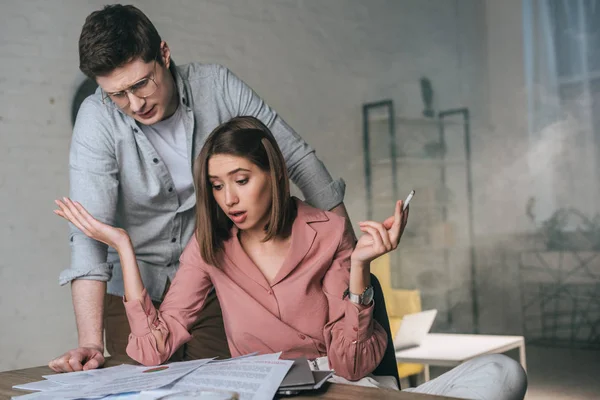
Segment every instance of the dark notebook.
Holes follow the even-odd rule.
[[[308,361],[306,357],[295,358],[293,364],[285,377],[280,385],[280,388],[285,388],[291,386],[307,385],[308,384],[315,385],[315,379],[309,366]]]
[[[324,383],[333,375],[333,371],[311,371],[315,384],[309,384],[293,386],[281,387],[277,390],[278,395],[293,395],[298,394],[305,391],[317,390],[321,388]]]

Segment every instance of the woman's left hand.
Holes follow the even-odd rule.
[[[397,248],[401,237],[407,222],[409,207],[402,212],[403,201],[397,201],[394,214],[381,223],[370,221],[359,222],[360,230],[365,233],[359,239],[351,256],[352,262],[357,262],[365,264],[369,263],[375,259]]]

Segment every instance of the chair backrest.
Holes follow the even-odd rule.
[[[371,281],[374,291],[374,304],[373,317],[383,328],[386,332],[388,337],[388,344],[383,359],[373,372],[373,375],[380,376],[391,376],[395,377],[398,383],[398,387],[400,387],[400,380],[399,378],[392,335],[382,288],[377,277],[373,274],[371,274]]]
[[[422,310],[420,291],[414,290],[394,289],[392,285],[390,259],[390,254],[388,253],[371,262],[371,273],[377,276],[382,290],[390,328],[388,335],[392,341],[392,347],[394,337],[399,330],[403,316],[407,314],[418,312]],[[404,378],[423,372],[423,365],[406,363],[397,363],[397,373],[399,377]],[[378,307],[376,303],[375,307]]]

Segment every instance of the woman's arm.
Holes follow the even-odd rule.
[[[125,293],[124,303],[132,333],[129,338],[127,353],[135,360],[145,365],[156,365],[166,361],[183,344],[191,339],[188,329],[196,320],[212,285],[208,276],[197,264],[202,262],[196,240],[191,240],[182,255],[181,266],[159,310],[155,308],[145,289],[138,267],[134,249],[129,236],[125,230],[102,223],[90,215],[82,205],[67,198],[55,201],[59,208],[55,213],[71,222],[87,236],[113,247],[119,255],[123,274]]]
[[[328,322],[324,328],[324,334],[330,366],[338,375],[350,380],[357,380],[364,377],[375,369],[383,357],[387,344],[387,335],[381,326],[372,318],[373,304],[363,306],[352,303],[345,294],[351,283],[351,264],[350,257],[354,248],[354,239],[345,233],[336,252],[333,262],[323,280],[323,290],[328,300],[329,309]]]
[[[395,214],[382,223],[368,221],[360,223],[361,231],[365,232],[354,247],[353,236],[344,233],[332,264],[324,278],[323,287],[329,301],[330,312],[329,321],[325,328],[325,336],[328,346],[328,353],[330,364],[337,374],[350,380],[361,379],[377,367],[384,355],[387,344],[387,335],[381,326],[372,319],[373,302],[365,305],[353,303],[348,297],[340,294],[348,290],[354,294],[362,294],[366,288],[370,286],[370,262],[397,247],[407,221],[408,210],[402,212],[402,201],[396,203]]]
[[[358,295],[362,293],[366,287],[370,286],[370,263],[377,258],[387,253],[396,249],[398,245],[407,222],[409,210],[402,211],[403,201],[397,201],[395,207],[394,215],[388,218],[384,222],[380,223],[372,221],[364,221],[359,223],[360,229],[365,234],[361,236],[357,243],[355,248],[351,255],[351,272],[349,290],[352,293]]]
[[[124,303],[131,329],[126,353],[132,358],[145,365],[157,365],[166,361],[185,343],[189,341],[192,337],[189,331],[198,318],[207,296],[212,288],[212,283],[208,274],[197,261],[196,257],[201,260],[196,240],[192,238],[180,258],[180,267],[159,309],[155,308],[150,298],[144,290],[141,300],[133,301],[128,301]]]
[[[58,215],[66,219],[87,236],[93,239],[103,243],[115,249],[119,255],[123,272],[125,295],[128,300],[141,300],[144,289],[143,282],[140,275],[134,250],[132,243],[128,234],[124,229],[114,227],[96,220],[79,202],[74,202],[70,199],[65,197],[61,200],[56,200],[55,203],[59,206],[59,210],[53,211]]]

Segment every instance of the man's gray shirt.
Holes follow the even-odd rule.
[[[179,257],[187,243],[193,235],[195,220],[195,196],[191,196],[180,204],[173,182],[167,168],[157,152],[134,120],[119,110],[103,103],[99,89],[84,101],[77,115],[70,150],[70,198],[79,202],[95,217],[105,223],[125,229],[131,238],[144,284],[153,300],[161,300],[168,280],[172,280],[179,265]],[[248,86],[227,69],[221,65],[193,63],[172,68],[179,96],[179,106],[183,109],[190,170],[209,133],[220,124],[236,116],[248,115],[257,117],[271,129],[283,153],[291,179],[303,193],[308,203],[322,209],[330,209],[343,202],[345,187],[343,180],[333,180],[311,147],[298,135]],[[122,272],[118,256],[115,250],[86,236],[70,223],[71,266],[60,274],[59,282],[63,285],[75,279],[108,281],[108,293],[120,296],[124,295]]]

